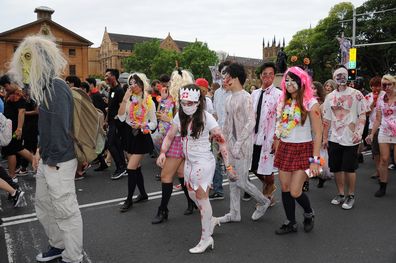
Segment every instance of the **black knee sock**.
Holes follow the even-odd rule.
[[[137,182],[137,170],[127,169],[128,177],[128,195],[127,199],[130,201],[132,201],[132,199]]]
[[[181,185],[184,193],[186,197],[188,203],[193,202],[189,196],[187,187],[185,186],[184,182],[184,178],[178,178]]]
[[[298,203],[304,210],[304,212],[308,214],[308,213],[312,213],[312,210],[308,196],[304,193],[303,193],[297,198],[294,199],[298,202]]]
[[[141,167],[139,167],[136,169],[137,173],[137,186],[141,195],[143,196],[147,196],[147,194],[145,190],[144,183],[144,179],[141,171]]]
[[[297,223],[296,222],[295,217],[295,201],[293,197],[291,196],[290,192],[282,192],[282,200],[283,204],[287,219],[293,224]]]
[[[167,210],[167,206],[169,202],[172,193],[173,187],[173,183],[162,183],[162,197],[160,206],[161,210]]]

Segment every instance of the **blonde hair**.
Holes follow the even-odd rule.
[[[170,81],[169,93],[176,102],[178,105],[179,96],[179,92],[180,88],[186,85],[190,84],[194,84],[194,78],[191,72],[190,72],[186,70],[180,70],[180,69],[172,72],[171,76]]]
[[[396,78],[393,76],[389,74],[387,74],[383,76],[381,80],[382,83],[385,79],[386,80],[392,82],[394,86],[396,83]]]
[[[29,83],[32,98],[40,105],[43,101],[48,106],[47,98],[45,97],[43,88],[46,87],[50,95],[50,100],[53,92],[53,78],[58,77],[61,75],[67,64],[67,62],[57,44],[48,37],[36,35],[26,37],[21,43],[15,52],[10,65],[10,74],[17,83],[22,86],[23,78],[23,67],[21,57],[28,52],[31,54],[31,62],[29,78]]]

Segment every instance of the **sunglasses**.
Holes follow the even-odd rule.
[[[385,89],[389,88],[393,86],[393,83],[383,83],[382,86],[383,89]]]

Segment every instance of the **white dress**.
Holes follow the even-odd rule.
[[[188,136],[181,138],[183,148],[183,152],[185,156],[184,173],[184,177],[185,183],[195,190],[196,190],[200,187],[206,191],[207,187],[211,185],[215,169],[215,159],[213,154],[211,151],[211,144],[209,140],[209,132],[213,129],[219,126],[218,124],[212,115],[206,111],[204,111],[205,116],[204,119],[204,129],[198,139],[194,139],[191,135],[190,126],[188,129]],[[181,131],[179,115],[177,112],[172,124],[177,125],[179,133]]]

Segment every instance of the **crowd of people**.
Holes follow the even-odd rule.
[[[114,164],[114,172],[109,176],[113,181],[127,175],[127,197],[120,207],[120,212],[128,212],[135,203],[148,201],[141,165],[146,154],[157,157],[156,163],[162,169],[160,174],[162,198],[151,224],[160,224],[168,219],[168,204],[174,188],[173,182],[176,174],[187,201],[186,216],[199,210],[202,229],[199,243],[188,252],[201,254],[209,247],[214,248],[212,234],[217,224],[241,221],[241,200],[255,199],[257,204],[251,219],[257,220],[264,216],[268,208],[276,204],[275,196],[276,188],[274,171],[278,170],[282,202],[286,219],[274,233],[281,235],[297,232],[296,202],[304,209],[303,230],[309,233],[314,227],[315,212],[306,193],[309,188],[309,177],[319,177],[318,187],[322,187],[326,180],[334,177],[338,191],[329,202],[348,210],[353,208],[355,201],[356,172],[363,147],[371,148],[377,171],[373,176],[380,184],[375,197],[384,197],[389,178],[388,171],[394,164],[396,137],[396,79],[393,75],[375,76],[370,81],[370,93],[348,81],[348,71],[342,66],[334,70],[333,77],[323,84],[316,81],[301,67],[290,67],[283,75],[280,87],[274,85],[276,65],[266,61],[258,70],[261,86],[245,89],[246,73],[242,64],[225,61],[217,67],[222,77],[220,83],[209,84],[208,80],[178,68],[169,75],[164,74],[151,82],[143,72],[130,73],[126,83],[120,83],[118,69],[106,69],[103,82],[90,77],[82,81],[76,76],[61,77],[66,61],[53,41],[39,36],[25,38],[15,52],[9,72],[0,78],[0,85],[3,89],[0,108],[5,117],[12,121],[13,137],[9,145],[2,147],[2,154],[8,164],[7,169],[0,167],[0,188],[9,193],[9,198],[17,208],[24,193],[18,184],[18,176],[27,176],[30,163],[36,178],[36,213],[49,239],[50,249],[36,256],[39,263],[62,257],[62,262],[82,262],[82,219],[77,202],[74,180],[83,179],[87,168],[96,165],[94,171],[104,171]],[[72,128],[73,108],[72,88],[81,88],[89,95],[94,106],[104,114],[107,137],[106,147],[92,163],[77,162],[70,133]],[[228,213],[220,217],[214,217],[210,201],[224,199],[223,181],[227,177],[230,182],[230,207]],[[249,172],[255,174],[262,184],[259,188],[250,182]],[[136,186],[140,192],[134,199]]]

